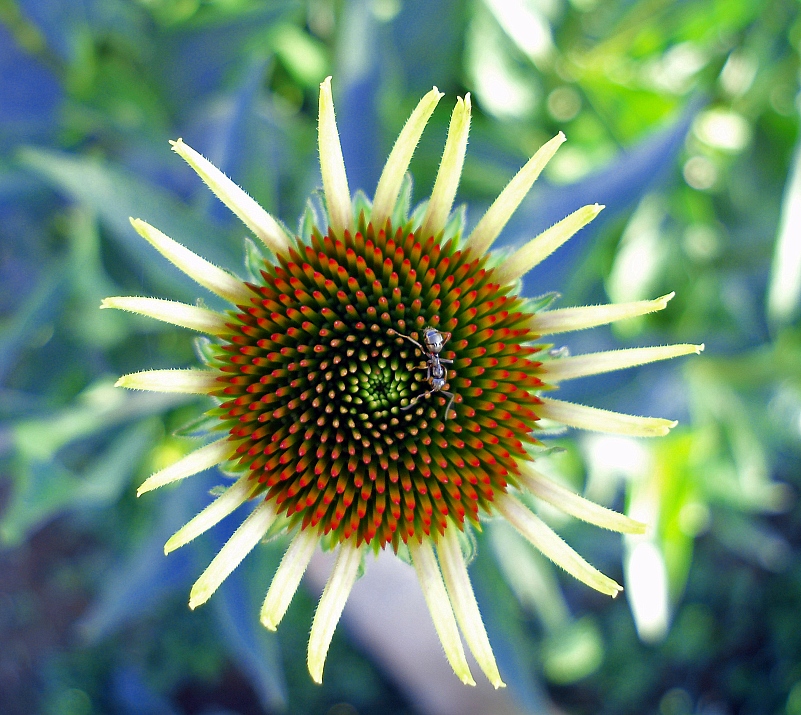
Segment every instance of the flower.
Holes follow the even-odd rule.
[[[262,624],[274,630],[284,615],[318,542],[339,552],[315,613],[308,646],[308,667],[319,684],[330,641],[367,550],[407,548],[449,663],[463,682],[473,684],[458,630],[494,687],[503,686],[469,580],[458,534],[486,514],[499,513],[550,559],[587,585],[614,597],[622,587],[592,567],[522,503],[515,493],[527,491],[573,516],[618,532],[643,533],[645,525],[588,501],[544,477],[532,466],[540,417],[572,427],[635,436],[665,435],[675,422],[627,415],[561,401],[543,395],[562,381],[701,351],[702,345],[672,345],[566,357],[552,356],[534,341],[540,336],[587,328],[663,309],[673,294],[652,301],[547,310],[516,294],[519,278],[565,242],[604,208],[597,205],[583,207],[506,257],[488,250],[564,138],[561,133],[544,145],[515,176],[466,239],[450,216],[465,155],[471,112],[470,95],[457,100],[431,198],[409,216],[404,179],[413,151],[442,94],[435,88],[424,96],[404,127],[383,170],[372,204],[361,194],[351,197],[341,151],[329,78],[321,84],[319,104],[319,151],[327,220],[319,223],[308,212],[300,236],[293,236],[248,195],[179,138],[171,146],[266,246],[260,279],[247,283],[204,260],[140,219],[132,219],[133,227],[171,262],[204,287],[235,306],[225,314],[171,301],[138,297],[107,297],[101,307],[128,310],[214,337],[205,369],[154,370],[125,375],[116,384],[128,388],[213,396],[218,404],[210,411],[226,434],[145,480],[138,495],[222,464],[237,480],[166,542],[165,553],[186,544],[249,500],[257,505],[191,588],[190,609],[203,604],[269,530],[295,533],[269,588],[261,613]]]

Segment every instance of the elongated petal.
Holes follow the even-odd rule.
[[[554,384],[567,380],[609,372],[694,353],[699,354],[704,349],[704,345],[682,344],[675,345],[607,351],[555,359],[544,364],[544,368],[547,372],[547,383]]]
[[[247,501],[256,486],[248,475],[244,475],[233,484],[222,494],[174,534],[166,543],[164,549],[166,555],[188,543],[198,536],[204,533]]]
[[[320,86],[318,130],[318,145],[323,186],[331,227],[337,237],[342,237],[344,231],[352,231],[352,221],[351,200],[343,157],[335,117],[331,88],[331,77],[327,77]]]
[[[383,228],[396,203],[404,176],[421,135],[432,113],[443,95],[435,87],[423,97],[405,124],[383,169],[374,197],[372,213],[372,222],[376,229]]]
[[[208,394],[221,387],[221,383],[216,380],[219,375],[215,370],[189,369],[150,370],[121,376],[114,385],[125,388],[169,393]]]
[[[268,590],[261,610],[260,619],[263,625],[270,630],[275,631],[286,612],[303,576],[319,540],[319,536],[315,530],[309,528],[300,530],[293,540],[286,552]]]
[[[453,111],[442,159],[422,225],[421,235],[425,237],[437,235],[445,226],[459,185],[467,144],[471,115],[471,102],[469,92],[464,99],[458,97],[456,106]]]
[[[617,532],[631,534],[641,534],[646,532],[646,525],[640,522],[588,500],[547,478],[527,463],[520,463],[521,476],[519,478],[521,485],[537,497],[547,502],[562,511],[586,522]]]
[[[516,280],[537,265],[573,236],[579,230],[595,218],[605,206],[595,204],[582,207],[564,219],[540,234],[510,256],[494,270],[493,279],[502,285]]]
[[[461,630],[468,645],[479,666],[495,688],[505,687],[500,675],[478,607],[456,533],[454,528],[447,528],[438,545],[437,550],[448,595]]]
[[[210,310],[174,301],[141,297],[110,297],[103,300],[101,304],[101,309],[110,308],[124,310],[142,315],[175,325],[211,335],[220,335],[228,332],[225,316]]]
[[[402,129],[385,165],[375,191],[372,219],[375,228],[383,228],[395,207],[403,178],[418,142],[438,102],[444,95],[435,87],[422,98]]]
[[[264,536],[276,517],[275,507],[272,502],[265,501],[256,507],[229,539],[193,586],[190,593],[189,606],[192,610],[206,602],[222,583]]]
[[[582,582],[600,592],[614,597],[623,589],[620,585],[593,567],[559,537],[556,533],[515,498],[508,494],[500,494],[494,503],[504,518],[549,559]]]
[[[155,473],[143,482],[136,492],[138,496],[165,485],[194,475],[228,460],[234,450],[234,446],[227,438],[223,438],[198,449],[192,452],[173,464]]]
[[[241,188],[204,157],[186,144],[180,139],[170,142],[172,149],[190,165],[218,198],[272,251],[276,252],[288,248],[289,238],[278,222]]]
[[[431,544],[425,539],[421,544],[411,540],[408,545],[421,587],[436,630],[444,649],[447,658],[457,676],[464,684],[475,685],[467,663],[451,604]]]
[[[643,315],[664,309],[669,301],[674,297],[676,293],[672,292],[655,300],[616,304],[589,306],[560,309],[548,311],[536,314],[529,322],[529,329],[539,335],[548,335],[580,330],[608,324],[614,322]]]
[[[660,418],[639,417],[556,400],[549,398],[541,398],[542,404],[538,406],[537,411],[540,417],[560,422],[565,425],[581,429],[631,436],[650,437],[665,436],[678,422]]]
[[[236,305],[250,303],[251,293],[245,284],[234,276],[215,266],[167,236],[154,227],[142,220],[131,218],[131,223],[135,230],[150,243],[166,258],[182,271],[199,284],[221,297]]]
[[[356,579],[361,559],[361,547],[357,547],[352,543],[347,541],[342,544],[333,569],[319,602],[314,618],[308,644],[308,667],[313,680],[319,684],[322,683],[323,670],[328,649],[336,627]]]
[[[468,238],[466,244],[478,255],[483,255],[490,247],[527,194],[545,166],[565,140],[564,133],[560,133],[542,146],[509,183],[487,211]]]

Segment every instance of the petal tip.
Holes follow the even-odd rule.
[[[212,594],[205,586],[197,588],[197,584],[190,592],[189,605],[190,610],[195,610],[198,606],[202,605],[208,601]]]
[[[272,619],[264,616],[260,620],[261,624],[268,630],[274,632],[277,630],[277,626]]]
[[[657,436],[667,436],[672,429],[678,425],[678,420],[665,420],[665,424],[660,428],[656,430]]]

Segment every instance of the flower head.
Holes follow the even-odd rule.
[[[102,306],[132,311],[213,336],[209,361],[204,369],[154,370],[123,376],[117,384],[128,388],[210,395],[224,435],[144,481],[140,494],[222,464],[239,478],[167,542],[166,553],[187,543],[249,500],[257,504],[191,589],[190,608],[204,603],[270,528],[295,533],[265,598],[260,620],[274,630],[283,617],[318,542],[339,552],[310,629],[308,665],[313,678],[320,683],[328,646],[367,549],[408,547],[436,628],[453,669],[464,682],[473,684],[458,630],[494,686],[503,686],[478,609],[457,534],[489,513],[502,515],[549,558],[589,586],[614,597],[622,588],[587,563],[514,495],[525,490],[578,518],[619,532],[642,533],[642,524],[587,501],[542,476],[532,464],[538,419],[546,418],[572,427],[638,436],[665,435],[674,422],[614,413],[543,396],[562,381],[700,351],[703,346],[677,345],[565,357],[550,356],[536,340],[541,336],[596,326],[664,308],[671,294],[653,301],[544,311],[516,292],[519,278],[595,217],[603,207],[586,205],[505,258],[488,250],[564,138],[561,133],[542,147],[512,180],[466,239],[450,216],[466,150],[471,110],[469,95],[456,101],[438,174],[429,200],[410,215],[402,190],[407,167],[423,129],[442,95],[435,88],[420,101],[398,138],[379,181],[372,205],[362,196],[351,197],[337,132],[329,77],[320,87],[319,152],[327,217],[293,236],[214,166],[179,139],[172,146],[267,248],[258,281],[243,281],[204,260],[140,219],[132,220],[133,227],[161,253],[201,285],[234,305],[227,314],[155,298],[109,297]]]

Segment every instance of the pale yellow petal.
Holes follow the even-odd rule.
[[[429,119],[443,94],[434,87],[421,100],[407,121],[396,141],[380,177],[374,197],[371,220],[376,229],[383,229],[395,206],[403,179],[416,146]]]
[[[462,633],[477,663],[495,688],[505,687],[500,675],[474,594],[455,527],[447,528],[438,545],[437,551],[450,602]]]
[[[537,406],[537,413],[540,417],[559,422],[567,426],[588,430],[631,436],[648,437],[665,436],[678,422],[660,418],[639,417],[542,397],[542,405]]]
[[[221,375],[216,371],[190,368],[185,369],[150,370],[124,375],[118,379],[114,386],[131,389],[171,393],[200,394],[208,394],[225,386],[216,379]]]
[[[227,317],[210,310],[174,301],[142,297],[110,297],[103,300],[101,304],[101,309],[112,308],[131,312],[199,332],[218,336],[231,331],[226,326]]]
[[[190,593],[189,606],[192,610],[206,602],[246,556],[264,536],[276,517],[274,503],[265,501],[256,507],[229,539],[193,586]]]
[[[589,564],[540,519],[532,513],[520,502],[509,494],[505,493],[499,495],[493,503],[501,515],[541,552],[552,561],[576,578],[597,591],[614,597],[622,590],[621,586]]]
[[[173,464],[155,473],[143,482],[136,492],[138,496],[167,484],[192,476],[224,462],[233,454],[234,446],[227,437],[204,446],[188,454]]]
[[[561,132],[540,148],[509,183],[487,211],[466,240],[465,245],[479,255],[486,253],[527,194],[544,168],[565,140],[565,135]]]
[[[275,630],[285,614],[305,572],[316,546],[319,541],[319,536],[314,529],[307,528],[300,530],[293,540],[286,552],[268,590],[261,610],[260,619],[262,624],[271,631]]]
[[[289,246],[289,238],[278,222],[241,188],[204,157],[186,144],[180,139],[170,142],[172,149],[190,165],[218,198],[273,252],[284,250]]]
[[[362,547],[357,547],[349,541],[345,541],[341,546],[332,572],[321,596],[313,621],[308,644],[308,668],[313,680],[321,685],[326,657],[333,635],[358,574],[361,558]]]
[[[347,178],[335,116],[331,88],[331,77],[327,77],[320,86],[318,130],[318,145],[323,187],[331,228],[336,236],[342,237],[345,231],[351,231],[353,227],[351,201]]]
[[[519,463],[521,474],[519,478],[520,484],[532,494],[562,511],[586,522],[617,532],[631,534],[643,534],[646,530],[646,525],[617,512],[613,511],[586,499],[542,475],[528,463]]]
[[[579,230],[590,222],[600,213],[604,206],[595,204],[582,207],[561,221],[537,236],[504,260],[495,270],[493,274],[493,280],[503,285],[515,281],[541,262],[573,236]]]
[[[192,279],[205,288],[234,304],[249,304],[252,293],[241,280],[205,260],[143,220],[131,218],[131,223],[135,230],[158,250],[161,254]]]
[[[250,474],[241,477],[224,492],[176,532],[166,543],[164,549],[166,555],[188,543],[214,526],[248,500],[258,484],[250,479]]]
[[[446,656],[455,673],[464,684],[475,685],[467,663],[454,614],[433,549],[427,539],[421,543],[411,540],[408,544],[414,566],[433,622]]]
[[[546,381],[550,384],[556,384],[562,381],[624,369],[694,353],[699,355],[705,345],[683,344],[663,346],[615,350],[554,359],[542,364],[547,373]]]
[[[451,119],[443,155],[427,209],[421,225],[421,234],[424,238],[437,235],[445,226],[458,188],[466,151],[471,117],[471,102],[469,92],[464,99],[458,98]]]
[[[674,297],[675,293],[670,293],[654,300],[615,304],[576,307],[552,310],[538,313],[532,317],[528,324],[530,330],[539,335],[549,335],[581,330],[599,326],[630,318],[636,317],[664,309],[669,301]]]

